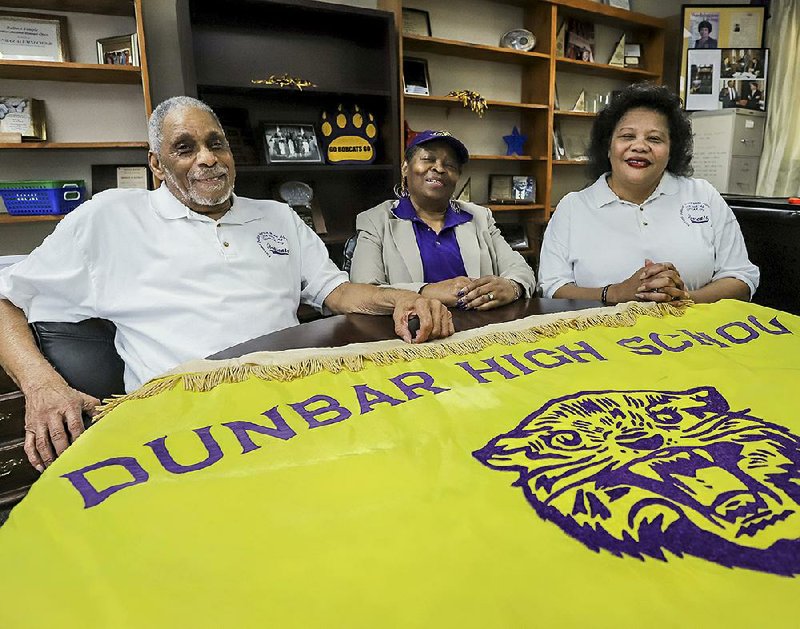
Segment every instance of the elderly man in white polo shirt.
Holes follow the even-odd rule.
[[[180,363],[298,323],[295,313],[300,302],[339,313],[393,314],[397,334],[410,343],[453,334],[451,314],[442,304],[412,292],[352,283],[329,259],[324,244],[287,205],[273,201],[255,200],[234,196],[235,164],[218,118],[206,104],[188,97],[175,97],[158,106],[149,120],[150,168],[164,184],[155,191],[115,189],[100,193],[62,221],[51,236],[24,261],[0,273],[0,362],[26,396],[26,455],[40,472],[83,431],[81,411],[91,411],[99,401],[68,386],[37,350],[27,324],[38,320],[75,322],[94,317],[109,319],[117,325],[116,346],[125,364],[125,384],[128,391]],[[417,314],[421,328],[413,340],[408,328],[408,317]]]

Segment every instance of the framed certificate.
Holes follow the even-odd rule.
[[[57,15],[9,11],[1,10],[0,15],[0,60],[26,60],[60,62],[69,61],[69,53],[66,17]]]
[[[402,8],[403,30],[403,34],[423,36],[431,37],[431,29],[429,13],[427,11],[408,8]]]

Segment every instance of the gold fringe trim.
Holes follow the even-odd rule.
[[[543,338],[552,338],[569,331],[584,330],[598,326],[616,328],[633,326],[641,315],[657,318],[668,316],[682,316],[691,302],[660,303],[644,305],[633,301],[617,312],[597,312],[591,315],[559,320],[521,330],[489,332],[461,340],[447,340],[416,345],[406,343],[383,350],[332,356],[303,358],[291,363],[275,365],[243,364],[228,365],[208,371],[167,375],[150,381],[132,393],[106,400],[93,419],[99,420],[125,401],[149,398],[172,389],[180,383],[185,391],[202,392],[209,391],[222,383],[238,383],[254,377],[264,380],[285,382],[315,374],[325,370],[332,373],[361,371],[366,361],[381,366],[418,359],[437,359],[455,355],[474,354],[494,344],[513,345],[523,343],[533,343]]]

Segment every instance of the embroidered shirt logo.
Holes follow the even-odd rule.
[[[682,205],[680,212],[681,219],[687,226],[691,226],[692,224],[705,223],[709,222],[709,204],[702,202],[690,202]]]
[[[269,231],[258,233],[257,241],[259,245],[270,258],[273,255],[288,255],[289,253],[287,238],[282,235],[278,235]]]

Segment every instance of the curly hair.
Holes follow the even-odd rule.
[[[704,28],[705,28],[711,33],[713,29],[712,25],[709,21],[705,20],[702,20],[698,25],[698,31]]]
[[[679,97],[667,88],[649,83],[639,83],[628,86],[619,93],[606,108],[599,113],[592,128],[588,151],[589,161],[589,171],[594,179],[611,170],[609,155],[612,134],[618,123],[629,110],[636,108],[645,108],[661,113],[667,118],[670,142],[670,154],[666,170],[677,176],[689,176],[694,172],[691,165],[693,146],[692,130],[690,120],[682,110]]]

